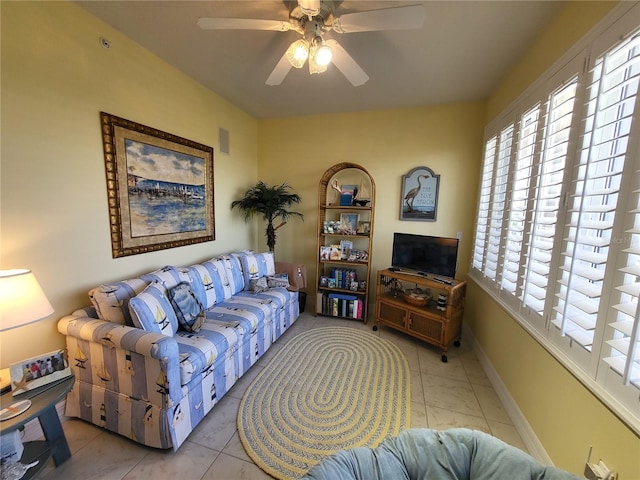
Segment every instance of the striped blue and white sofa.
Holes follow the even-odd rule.
[[[149,446],[177,450],[197,425],[234,384],[299,317],[298,292],[293,288],[273,287],[265,290],[255,287],[255,281],[280,271],[296,272],[301,277],[305,274],[304,266],[275,262],[272,253],[241,252],[222,256],[188,267],[168,266],[137,278],[110,283],[92,289],[89,293],[93,306],[75,312],[59,320],[58,330],[65,335],[69,360],[76,382],[66,401],[66,416],[80,418]],[[205,312],[206,320],[197,334],[182,330],[168,296],[172,288],[183,282],[188,283]],[[295,278],[291,285],[304,286],[305,278]]]

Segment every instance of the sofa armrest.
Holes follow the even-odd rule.
[[[306,267],[304,264],[289,262],[283,262],[275,261],[275,268],[277,273],[287,273],[289,280],[290,290],[297,291],[306,287],[307,276]]]
[[[90,368],[82,367],[84,371],[73,371],[80,380],[95,383],[94,377],[99,374],[98,370],[106,357],[116,357],[130,360],[155,380],[160,375],[165,377],[166,389],[157,393],[168,394],[172,402],[178,402],[182,397],[180,378],[178,344],[174,338],[157,333],[147,332],[141,329],[118,324],[85,316],[72,314],[64,317],[58,321],[58,331],[67,337],[67,345],[69,349],[70,365],[77,370],[78,364],[74,365],[76,352],[71,350],[72,338],[75,342],[74,347],[84,345],[91,353]],[[126,383],[119,384],[115,381],[108,384],[107,389],[127,394],[131,392],[121,390],[127,387]]]

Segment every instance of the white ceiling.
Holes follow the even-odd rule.
[[[307,68],[292,69],[280,86],[266,86],[265,81],[290,43],[300,36],[294,31],[285,32],[234,30],[202,30],[195,24],[199,17],[229,17],[288,20],[289,7],[281,0],[246,1],[116,1],[91,0],[77,2],[87,10],[238,107],[258,118],[267,118],[444,104],[485,99],[533,42],[539,33],[557,12],[563,2],[551,1],[390,1],[348,0],[338,3],[335,15],[405,5],[424,4],[426,19],[421,30],[410,30],[340,34],[330,31],[324,38],[336,38],[371,78],[365,85],[353,87],[333,65],[325,73],[310,75]]]

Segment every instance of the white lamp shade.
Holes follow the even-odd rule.
[[[0,270],[0,332],[38,321],[52,314],[54,310],[45,295],[37,280],[31,271],[26,269]]]

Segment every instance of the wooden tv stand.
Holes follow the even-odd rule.
[[[375,319],[374,331],[379,323],[394,328],[439,347],[442,351],[442,361],[447,362],[446,352],[451,344],[460,345],[461,329],[466,289],[466,282],[436,275],[386,269],[378,271],[377,278]],[[404,300],[401,291],[417,287],[431,290],[432,298],[430,302],[424,306],[413,305]],[[446,309],[440,311],[437,307],[438,294],[447,294]]]

